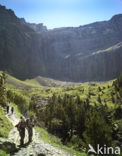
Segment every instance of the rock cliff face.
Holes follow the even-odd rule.
[[[8,72],[21,79],[31,78],[39,75],[56,79],[70,81],[102,81],[112,79],[118,76],[122,69],[122,42],[122,23],[122,14],[116,15],[112,17],[109,21],[97,22],[88,25],[77,27],[58,28],[58,29],[49,30],[42,24],[32,24],[28,23],[23,19],[17,18],[12,10],[8,10],[4,7],[0,5],[0,70],[7,70]],[[114,45],[114,50],[109,47],[113,47]]]
[[[84,56],[85,57],[79,56],[75,58],[77,59],[68,59],[67,62],[73,62],[74,66],[69,70],[71,71],[77,71],[74,73],[70,72],[69,77],[70,75],[70,79],[72,79],[76,81],[81,81],[82,79],[83,83],[85,81],[97,81],[110,80],[115,78],[119,76],[121,71],[122,71],[122,42],[112,47],[105,50],[100,50],[96,52],[91,54],[92,55]],[[67,66],[67,64],[64,64],[64,66]],[[67,74],[66,77],[68,76]],[[67,70],[68,72],[68,69]]]
[[[43,74],[44,72],[43,63],[43,59],[41,58],[42,52],[42,39],[41,35],[36,34],[35,31],[34,31],[26,25],[25,25],[21,23],[19,18],[17,18],[12,10],[6,10],[5,7],[1,6],[0,7],[0,70],[5,70],[10,73],[21,79],[28,77],[33,77],[36,75],[41,74],[41,70]]]

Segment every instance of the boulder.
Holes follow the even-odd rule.
[[[4,138],[0,138],[0,149],[3,149],[1,150],[8,152],[6,153],[10,153],[16,151],[16,147],[15,143],[12,142]]]

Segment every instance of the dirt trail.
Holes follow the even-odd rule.
[[[33,134],[33,139],[32,143],[28,144],[30,145],[27,144],[28,140],[28,136],[27,131],[26,129],[26,136],[24,141],[26,145],[25,147],[19,148],[17,149],[19,150],[15,153],[11,155],[14,156],[73,156],[73,155],[57,147],[52,146],[51,144],[47,143],[39,137],[39,136],[38,132],[34,129]],[[13,128],[10,132],[9,136],[9,140],[15,143],[17,146],[18,147],[20,138],[19,135],[19,134],[16,127],[15,126],[19,121],[19,119],[17,115],[16,116],[16,112],[15,112],[12,114],[6,115],[7,117],[12,123],[14,127]]]

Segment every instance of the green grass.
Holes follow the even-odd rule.
[[[2,150],[0,150],[0,156],[7,156],[6,152]]]
[[[75,154],[78,156],[87,156],[87,154],[78,152],[79,151],[76,151],[73,149],[63,145],[61,142],[61,140],[55,136],[50,134],[45,130],[41,128],[37,127],[36,128],[36,129],[39,133],[41,138],[48,143],[56,147],[58,147],[64,150],[65,151],[66,151],[70,153]]]
[[[26,83],[31,85],[34,84],[36,86],[40,86],[40,83],[35,79],[28,79],[24,81],[26,82]]]
[[[7,138],[9,133],[12,128],[13,127],[11,123],[7,118],[5,115],[4,111],[2,107],[0,107],[0,137],[2,137]]]

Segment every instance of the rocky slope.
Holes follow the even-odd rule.
[[[0,70],[6,70],[18,78],[22,79],[31,78],[35,77],[39,75],[56,79],[68,81],[102,81],[115,78],[120,74],[122,67],[121,60],[122,54],[121,50],[121,46],[113,51],[118,51],[114,52],[109,48],[121,42],[122,42],[122,14],[113,16],[109,21],[97,22],[88,25],[77,27],[60,28],[51,30],[47,30],[47,28],[41,24],[31,24],[24,21],[26,20],[17,18],[12,10],[8,10],[4,7],[0,5]],[[108,49],[108,53],[102,53],[98,54],[96,51]]]

